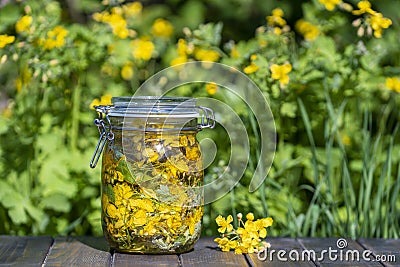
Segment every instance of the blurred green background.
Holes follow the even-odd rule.
[[[97,103],[108,103],[110,96],[132,95],[141,83],[158,71],[175,64],[196,60],[210,60],[230,65],[246,73],[261,89],[274,114],[277,131],[277,149],[274,162],[266,180],[256,192],[249,193],[248,186],[258,160],[260,137],[251,112],[243,105],[232,105],[247,127],[251,143],[251,159],[244,176],[233,190],[221,199],[205,207],[203,235],[217,235],[215,216],[251,212],[257,217],[270,216],[275,220],[269,236],[400,237],[400,138],[399,134],[400,74],[400,14],[400,2],[396,0],[356,1],[311,0],[307,1],[257,0],[180,0],[135,2],[111,0],[17,1],[1,0],[0,7],[0,234],[33,235],[101,235],[100,214],[100,167],[89,169],[89,162],[98,139],[98,132],[92,121],[97,113],[90,107]],[[211,97],[227,102],[229,98],[222,89],[200,84],[177,89],[180,96]],[[206,181],[216,179],[224,170],[229,158],[228,149],[219,149],[217,161],[206,170]],[[202,133],[202,138],[211,137],[218,145],[226,142],[222,129]]]

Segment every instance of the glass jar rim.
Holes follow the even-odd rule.
[[[112,103],[109,107],[108,115],[111,117],[147,117],[160,116],[162,117],[167,116],[191,118],[195,118],[199,116],[199,113],[195,98],[187,97],[159,96],[136,96],[132,97],[122,96],[120,97],[112,97]]]

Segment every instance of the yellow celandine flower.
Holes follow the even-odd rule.
[[[132,62],[127,62],[121,69],[121,77],[125,80],[130,80],[133,76],[134,73],[133,66]]]
[[[280,84],[282,87],[288,84],[289,82],[289,77],[288,73],[290,73],[292,69],[292,65],[290,63],[286,63],[282,65],[273,64],[270,68],[271,72],[271,77],[276,80],[279,80]]]
[[[97,98],[94,99],[89,106],[91,108],[89,109],[94,109],[94,106],[105,105],[111,105],[111,101],[112,95],[108,94],[101,96],[100,100]]]
[[[219,60],[220,56],[220,55],[217,51],[205,49],[198,48],[200,49],[195,50],[194,55],[197,60],[204,61],[210,61],[215,62]]]
[[[121,16],[123,15],[112,13],[114,14],[106,14],[108,13],[102,15],[101,21],[107,23],[112,29],[114,35],[122,39],[126,39],[129,35],[129,31],[127,28],[127,21]]]
[[[133,2],[126,4],[122,6],[125,16],[129,17],[133,17],[138,15],[141,14],[143,8],[141,2]]]
[[[360,1],[357,5],[357,6],[359,9],[360,10],[355,10],[351,12],[355,15],[361,15],[367,13],[373,15],[377,12],[371,9],[371,3],[368,1]]]
[[[150,60],[154,51],[155,47],[153,43],[145,38],[140,38],[142,39],[137,39],[132,41],[131,44],[132,50],[132,54],[135,59]]]
[[[47,32],[47,39],[41,39],[39,42],[43,47],[46,50],[51,50],[51,49],[63,47],[65,44],[65,37],[67,36],[68,32],[64,27],[60,26],[55,26],[52,31]]]
[[[286,25],[287,23],[285,19],[283,19],[284,13],[282,9],[280,8],[274,8],[276,9],[272,10],[272,15],[266,17],[267,25],[270,26],[277,26],[282,27]]]
[[[256,72],[258,69],[259,71],[259,66],[258,66],[253,62],[251,62],[250,65],[247,66],[243,69],[244,73],[249,74]]]
[[[392,23],[393,22],[389,19],[384,17],[383,16],[382,14],[378,12],[368,18],[367,20],[371,26],[374,31],[374,36],[377,38],[381,38],[382,36],[382,29],[385,29],[390,27]]]
[[[239,243],[235,240],[230,240],[226,237],[222,238],[216,238],[214,241],[218,243],[222,251],[227,252],[231,250],[232,249],[236,249],[238,244]]]
[[[395,92],[400,93],[400,79],[397,77],[388,77],[387,76],[385,86],[386,84],[387,89]]]
[[[336,6],[342,2],[341,0],[319,0],[320,3],[324,5],[327,10],[332,11]]]
[[[231,223],[233,222],[233,218],[232,215],[229,215],[226,219],[220,215],[216,218],[216,222],[218,226],[221,226],[218,228],[218,232],[223,233],[224,233],[227,231],[229,232],[233,230],[233,227]]]
[[[213,95],[217,92],[218,88],[217,84],[212,82],[211,83],[207,83],[205,87],[206,90],[208,94]]]
[[[258,69],[259,71],[259,66],[254,63],[254,59],[255,61],[257,57],[258,56],[253,54],[250,58],[252,62],[247,66],[243,69],[244,73],[249,74],[256,72]]]
[[[0,48],[4,48],[5,46],[14,42],[15,40],[15,36],[10,36],[6,34],[2,34],[4,35],[0,35]]]
[[[159,19],[156,19],[152,26],[152,33],[155,37],[168,38],[173,34],[174,29],[171,23],[166,20],[162,18],[157,18]]]
[[[174,66],[188,62],[187,61],[187,56],[180,56],[176,58],[172,60],[171,59],[170,65],[173,66]]]
[[[178,57],[174,59],[170,62],[170,65],[173,66],[185,63],[188,61],[188,55],[191,55],[193,52],[193,47],[188,46],[187,42],[183,39],[179,39],[177,45],[177,51]]]
[[[17,33],[20,33],[25,31],[29,31],[31,23],[32,23],[32,17],[28,15],[24,15],[20,20],[16,22],[15,29]]]
[[[22,68],[21,73],[16,79],[15,83],[16,89],[18,93],[22,91],[23,86],[29,84],[31,80],[32,76],[32,72],[28,69],[28,66],[26,66]]]
[[[347,146],[351,145],[351,138],[347,135],[346,134],[342,136],[341,139],[342,143]]]
[[[317,26],[316,26],[309,22],[302,19],[301,19],[297,21],[295,25],[296,30],[304,36],[305,40],[310,41],[314,40],[319,36],[320,32]]]
[[[230,52],[230,57],[235,58],[239,58],[240,56],[237,48],[236,45],[233,45]]]
[[[222,251],[229,251],[233,248],[236,254],[251,253],[257,252],[265,249],[271,246],[266,242],[261,240],[261,238],[265,238],[267,234],[266,228],[272,225],[273,221],[272,218],[264,218],[254,221],[254,214],[249,212],[246,216],[246,222],[242,222],[242,215],[240,212],[237,216],[239,224],[239,226],[236,230],[230,227],[230,230],[226,229],[221,229],[221,227],[217,230],[223,235],[213,240],[217,242]],[[218,226],[225,226],[229,225],[234,220],[230,214],[226,219],[220,215],[216,219]]]

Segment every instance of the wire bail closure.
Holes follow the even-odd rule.
[[[202,106],[198,106],[196,107],[200,112],[198,113],[201,113],[201,122],[198,126],[199,129],[201,130],[207,128],[213,129],[215,126],[215,115],[213,110],[209,108]]]
[[[90,166],[91,168],[95,168],[97,164],[101,154],[104,148],[107,141],[112,141],[114,138],[114,134],[112,131],[112,126],[109,118],[108,113],[110,106],[95,106],[96,111],[99,112],[99,118],[95,119],[94,123],[98,128],[100,135],[98,142],[95,149],[94,153],[90,162]],[[106,127],[106,123],[108,124]],[[104,120],[105,118],[106,122]]]

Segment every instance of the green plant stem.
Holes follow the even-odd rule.
[[[80,111],[81,90],[81,86],[79,80],[78,81],[73,91],[72,100],[71,122],[70,139],[70,146],[72,150],[76,150],[77,148],[77,143],[79,132]]]

